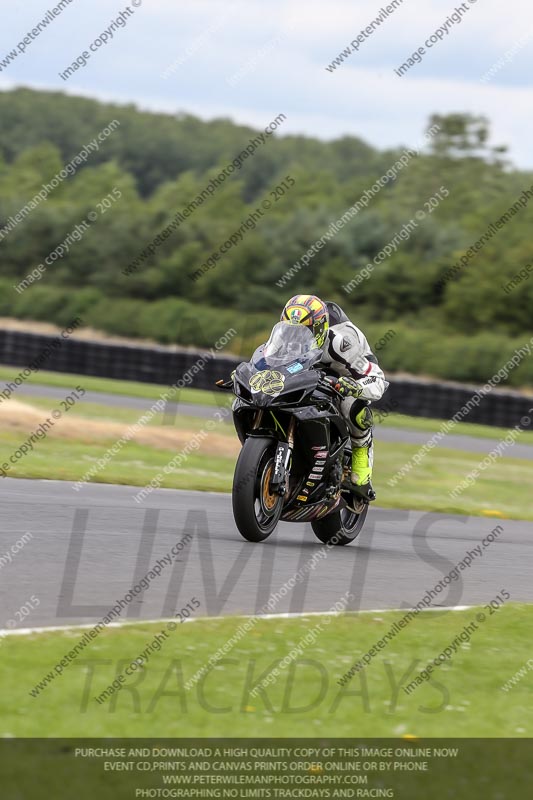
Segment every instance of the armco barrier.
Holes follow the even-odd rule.
[[[168,386],[181,379],[194,364],[207,354],[161,346],[115,344],[70,337],[61,341],[61,346],[53,350],[40,368],[53,371],[158,384]],[[465,405],[475,392],[477,387],[412,378],[394,378],[390,378],[390,388],[382,400],[375,404],[376,408],[390,409],[397,413],[441,419],[449,419]],[[467,421],[509,428],[517,425],[533,405],[533,398],[514,391],[492,390],[467,416]],[[39,357],[56,337],[10,330],[0,330],[0,364],[18,367],[20,372]],[[187,385],[201,389],[214,389],[215,380],[228,377],[240,358],[219,355],[209,358]]]

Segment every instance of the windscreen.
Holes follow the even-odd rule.
[[[256,350],[252,359],[253,365],[259,368],[285,366],[289,367],[294,365],[294,371],[307,368],[320,359],[322,351],[317,346],[314,338],[310,329],[303,325],[295,325],[284,322],[280,322],[275,325],[267,342]]]

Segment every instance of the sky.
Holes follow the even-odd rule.
[[[329,140],[346,135],[356,135],[377,148],[419,144],[431,113],[469,112],[489,117],[493,145],[507,144],[511,160],[519,167],[533,169],[533,149],[530,144],[533,77],[533,7],[530,0],[394,0],[397,5],[339,66],[330,72],[326,68],[389,4],[388,0],[271,0],[267,3],[256,0],[130,0],[129,6],[120,0],[72,0],[37,37],[18,48],[26,36],[60,0],[20,0],[3,6],[0,48],[0,91],[22,85],[138,105],[142,108],[173,113],[188,112],[205,119],[224,117],[262,129],[281,112],[287,115],[281,135],[297,133]],[[90,58],[65,81],[59,76],[86,50]],[[426,52],[400,77],[394,72],[422,46]],[[90,45],[106,30],[110,40],[90,52]],[[122,11],[125,24],[109,30]],[[17,57],[1,67],[10,51],[17,50]],[[451,22],[451,15],[461,7],[460,21]],[[493,66],[496,71],[486,81],[481,80]],[[435,33],[433,47],[423,44]]]

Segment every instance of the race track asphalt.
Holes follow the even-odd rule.
[[[351,591],[355,598],[349,609],[411,608],[499,524],[504,529],[460,577],[434,596],[434,607],[487,603],[504,588],[516,602],[533,602],[533,524],[527,522],[372,508],[360,538],[349,547],[324,548],[306,524],[282,524],[264,544],[250,544],[241,538],[233,521],[230,495],[166,490],[155,490],[141,506],[133,501],[137,488],[89,483],[77,493],[68,482],[5,479],[0,482],[0,517],[2,524],[0,547],[0,629],[7,629],[13,620],[18,628],[96,622],[181,540],[189,534],[178,555],[123,612],[123,620],[168,618],[196,597],[201,603],[197,616],[257,613],[276,591],[279,596],[271,612],[328,611],[343,593]],[[34,596],[40,604],[20,623],[16,612]],[[5,555],[27,531],[33,536],[8,562]],[[285,586],[297,573],[306,579],[290,588]]]

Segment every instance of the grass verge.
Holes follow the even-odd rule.
[[[119,629],[105,629],[69,667],[34,698],[30,692],[78,640],[84,631],[68,631],[6,637],[2,644],[2,695],[0,701],[0,736],[125,736],[130,737],[231,736],[403,737],[529,737],[533,736],[532,672],[506,691],[501,688],[530,658],[530,633],[533,622],[533,606],[509,604],[491,615],[482,607],[458,612],[423,612],[407,626],[360,672],[342,688],[337,680],[390,629],[404,613],[389,612],[303,617],[296,619],[262,619],[189,691],[184,684],[205,665],[208,658],[234,634],[243,619],[229,618],[205,619],[176,627],[137,673],[126,679],[123,688],[101,704],[95,700],[167,624],[137,624]],[[462,642],[453,657],[434,670],[431,679],[409,694],[402,689],[472,621],[481,610],[487,616],[467,642]],[[282,661],[312,629],[318,632],[311,644],[287,662],[273,682],[254,697],[252,689]]]
[[[167,387],[161,385],[66,374],[46,371],[41,371],[28,377],[27,384],[60,387],[70,390],[81,384],[86,390],[156,400]],[[412,417],[401,414],[390,413],[380,424],[409,430],[422,431],[431,434],[436,433],[443,421],[424,417]],[[177,402],[208,406],[220,406],[228,395],[214,388],[213,391],[190,389],[182,389],[176,396]],[[500,440],[506,435],[508,429],[465,422],[460,422],[453,428],[453,434]],[[0,366],[0,381],[12,381],[18,373],[17,368]],[[533,431],[524,431],[520,441],[525,444],[533,444]],[[19,399],[25,399],[20,394]]]
[[[123,445],[102,469],[100,460],[128,430],[128,426],[138,418],[138,413],[130,410],[98,407],[81,403],[57,422],[46,437],[35,442],[31,451],[12,464],[11,457],[47,415],[45,400],[33,404],[10,401],[0,405],[0,465],[9,477],[56,479],[145,486],[156,478],[161,488],[231,492],[234,468],[240,445],[230,426],[220,422],[181,417],[178,425],[148,424]],[[483,455],[439,448],[431,451],[417,468],[413,469],[393,487],[386,484],[419,449],[416,445],[381,442],[376,445],[375,481],[379,505],[386,508],[398,508],[470,515],[493,514],[511,518],[533,519],[533,510],[523,486],[533,485],[533,462],[503,457],[486,469],[468,490],[455,499],[449,498],[449,492],[482,461]],[[94,468],[92,476],[85,477]]]

